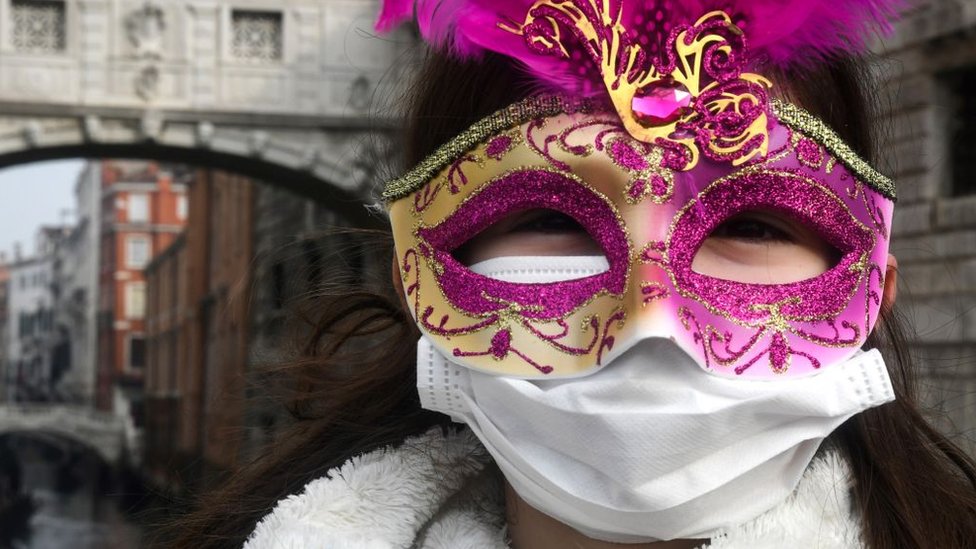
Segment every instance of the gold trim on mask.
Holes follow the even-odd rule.
[[[520,126],[525,123],[536,118],[547,118],[563,114],[594,112],[599,104],[596,100],[574,99],[556,95],[543,95],[530,97],[512,104],[477,122],[442,146],[406,174],[387,183],[382,194],[383,201],[389,203],[404,197],[415,191],[432,179],[441,171],[463,155],[485,142],[489,137]]]
[[[608,106],[596,100],[576,99],[555,95],[541,95],[521,100],[498,111],[474,124],[442,146],[405,174],[387,183],[382,194],[382,199],[387,205],[406,196],[419,189],[452,163],[465,154],[473,150],[492,136],[517,127],[535,118],[548,118],[561,114],[607,112],[613,112]],[[853,175],[886,198],[896,201],[896,190],[893,181],[873,168],[841,139],[839,135],[822,121],[801,107],[775,99],[770,104],[777,119],[787,127],[803,133],[827,149],[829,153],[851,171]]]
[[[818,118],[800,107],[774,98],[771,103],[774,111],[780,122],[794,130],[801,132],[826,148],[830,155],[842,163],[860,180],[885,197],[896,201],[896,189],[893,181],[876,170],[849,147],[837,133]],[[832,167],[826,171],[830,173]]]

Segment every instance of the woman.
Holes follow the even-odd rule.
[[[976,475],[971,460],[924,422],[917,410],[907,357],[893,315],[895,262],[886,254],[895,186],[861,159],[871,154],[867,108],[850,55],[860,48],[866,28],[883,16],[883,3],[755,2],[615,2],[544,0],[535,3],[429,2],[417,6],[421,34],[447,54],[432,54],[416,92],[406,157],[416,167],[384,188],[384,199],[392,220],[395,298],[359,291],[325,306],[305,359],[294,366],[303,389],[294,409],[306,418],[302,430],[265,461],[207,500],[184,527],[180,546],[246,547],[655,547],[970,547],[976,539]],[[379,27],[388,28],[413,14],[413,2],[387,3]]]

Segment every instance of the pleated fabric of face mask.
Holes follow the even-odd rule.
[[[527,503],[590,537],[611,542],[630,543],[683,538],[708,538],[714,531],[750,520],[788,497],[824,438],[853,414],[895,399],[886,368],[878,350],[862,353],[814,377],[771,381],[721,378],[701,370],[689,356],[667,339],[644,340],[601,371],[581,379],[529,380],[487,374],[457,365],[423,337],[418,345],[418,388],[423,408],[445,413],[470,427],[492,455],[507,480]]]

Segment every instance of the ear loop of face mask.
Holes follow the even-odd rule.
[[[474,273],[499,281],[524,284],[553,283],[583,278],[607,272],[609,266],[605,256],[596,256],[503,256],[482,261],[467,267]]]

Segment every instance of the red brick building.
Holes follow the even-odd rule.
[[[147,267],[148,308],[146,324],[148,363],[145,380],[146,428],[145,467],[160,484],[174,484],[171,474],[187,474],[186,464],[198,464],[225,469],[232,467],[238,459],[244,410],[244,381],[248,360],[249,296],[253,248],[253,183],[245,177],[216,171],[199,170],[190,188],[189,217],[185,232]]]
[[[188,216],[187,186],[189,173],[184,169],[143,161],[103,161],[101,165],[101,187],[102,213],[100,242],[98,356],[96,391],[96,405],[98,409],[131,414],[137,426],[142,424],[142,383],[146,361],[145,319],[146,309],[146,284],[143,270],[156,255],[170,246],[183,230]]]

